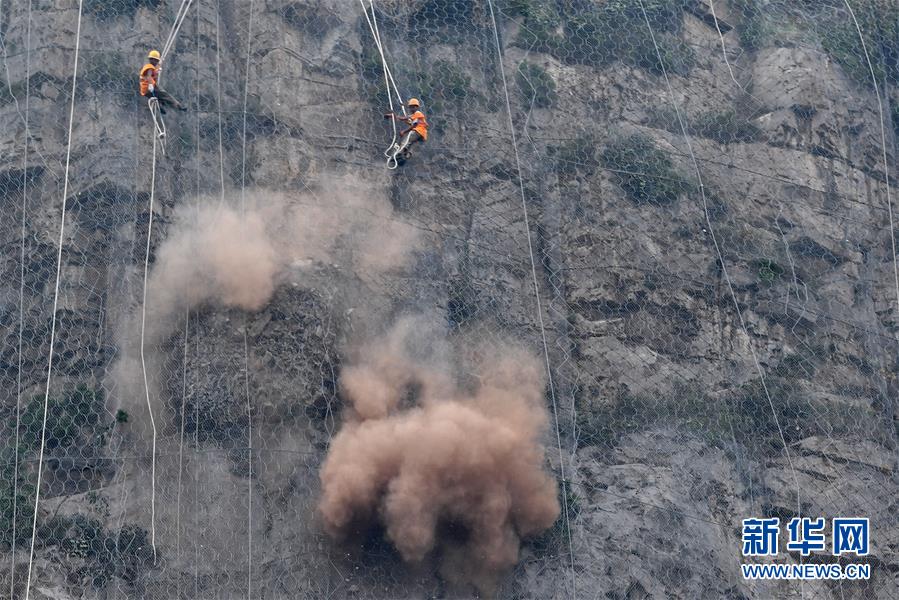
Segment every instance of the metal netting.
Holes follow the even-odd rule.
[[[0,2],[2,311],[0,315],[0,598],[892,598],[898,596],[897,359],[899,293],[893,208],[899,111],[899,6],[887,0],[243,0],[239,2],[138,0]],[[523,539],[513,564],[483,580],[453,562],[452,549],[477,533],[457,525],[468,517],[442,512],[432,550],[421,561],[408,561],[373,507],[375,525],[336,540],[321,519],[321,467],[352,412],[344,374],[390,349],[396,330],[404,330],[395,410],[411,410],[433,368],[452,379],[450,395],[477,395],[497,354],[521,350],[540,367],[547,422],[541,433],[542,468],[556,480],[560,515],[553,525]],[[868,517],[871,524],[870,579],[858,581],[751,581],[741,576],[741,521],[752,517]],[[161,49],[185,7],[187,13],[165,59],[160,84],[189,109],[166,111],[164,152],[137,80],[149,48]],[[394,93],[420,99],[430,134],[395,171],[385,164],[393,132],[382,113],[401,110]],[[776,564],[835,563],[838,558],[787,552],[783,540]]]

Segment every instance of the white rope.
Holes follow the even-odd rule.
[[[181,527],[181,501],[183,473],[183,454],[186,425],[187,374],[190,326],[190,311],[189,306],[185,311],[184,341],[182,375],[182,397],[180,413],[179,452],[178,484],[176,502],[176,529],[177,533],[176,550],[176,555],[180,561],[181,556],[180,549]],[[197,101],[197,157],[199,157],[199,7],[198,7],[195,31],[195,38],[197,47],[195,58],[195,75],[194,84]],[[199,183],[200,179],[199,158],[196,159],[196,173],[197,197],[199,197]]]
[[[152,97],[149,101],[150,110],[153,116],[155,133],[153,143],[147,239],[144,268],[140,337],[140,355],[143,381],[147,406],[152,432],[151,459],[151,542],[154,564],[156,564],[157,556],[155,519],[156,505],[156,456],[157,434],[151,399],[145,357],[146,308],[149,262],[151,249],[155,194],[156,166],[157,149],[160,145],[165,156],[165,127],[160,114],[158,100]],[[161,63],[170,50],[185,19],[192,0],[183,0],[166,44],[161,54]]]
[[[743,91],[743,86],[737,81],[727,55],[727,50],[724,38],[719,25],[714,6],[714,0],[709,0],[709,4],[713,20],[721,43],[723,58],[731,77],[732,81]]]
[[[154,136],[152,156],[148,227],[143,279],[143,289],[140,337],[140,356],[145,394],[148,411],[152,432],[151,461],[151,543],[154,565],[157,559],[155,522],[156,470],[156,455],[157,433],[151,400],[145,357],[146,306],[148,273],[151,244],[155,191],[157,142],[157,138]]]
[[[576,598],[575,581],[574,556],[567,502],[568,498],[568,484],[565,474],[565,460],[562,449],[555,389],[547,343],[536,269],[536,264],[530,230],[529,218],[521,165],[512,115],[510,99],[503,63],[503,58],[492,0],[487,0],[492,23],[498,63],[504,92],[509,128],[515,156],[528,249],[539,325],[553,411],[559,460],[560,475],[562,480],[562,514],[565,521],[570,563],[571,588],[569,597]]]
[[[689,151],[699,185],[706,224],[725,280],[742,329],[749,342],[748,346],[764,392],[772,412],[773,420],[777,428],[796,489],[797,516],[801,516],[802,512],[799,482],[789,449],[772,399],[769,391],[764,373],[754,347],[734,290],[709,214],[708,206],[700,169],[685,124],[678,107],[670,80],[642,0],[638,0],[647,27],[665,80],[680,127]]]
[[[709,0],[709,5],[719,39],[721,43],[723,59],[729,71],[730,77],[736,86],[745,94],[760,105],[763,103],[752,94],[737,80],[727,55],[727,50],[723,34],[720,28],[718,19],[715,12],[714,0]]]
[[[386,59],[386,55],[380,35],[376,17],[376,11],[372,0],[369,0],[369,9],[366,9],[363,0],[359,0],[368,23],[375,43],[382,61],[382,67],[384,71],[387,88],[388,99],[391,103],[392,109],[392,101],[390,97],[391,89],[397,100],[405,116],[405,108],[404,103]]]
[[[181,26],[185,19],[191,4],[193,0],[182,0],[182,4],[177,14],[171,31],[161,53],[161,61],[165,59],[173,46],[181,27]]]
[[[24,285],[25,263],[26,218],[28,175],[28,152],[30,88],[30,55],[31,33],[31,16],[32,2],[29,0],[27,14],[24,124],[23,177],[20,260],[19,323],[17,355],[18,364],[17,373],[17,383],[13,488],[12,523],[12,533],[10,557],[11,562],[10,577],[10,598],[14,597],[15,570],[16,564],[15,558],[17,537],[18,506],[17,502],[21,411],[21,399],[22,347],[24,323]],[[7,83],[11,86],[8,71],[7,73]],[[7,49],[4,42],[4,57]]]
[[[221,86],[220,47],[220,0],[217,0],[216,9],[216,65],[217,87],[217,102],[218,120],[220,171],[221,188],[220,195],[220,209],[223,205],[225,198],[224,171],[223,141],[221,95],[222,95]]]
[[[373,4],[373,0],[369,0],[370,16],[363,0],[359,0],[361,5],[381,60],[385,83],[386,90],[390,114],[394,112],[394,106],[391,86],[393,86],[393,92],[396,93],[399,105],[403,106],[402,98],[397,89],[388,66],[376,22],[375,10]],[[392,135],[392,139],[388,148],[385,152],[385,156],[390,156],[390,152],[396,143],[397,133],[396,120],[391,117]],[[396,168],[396,163],[394,159],[393,168]],[[391,164],[388,160],[388,168]],[[403,113],[405,114],[404,106]]]
[[[404,103],[389,67],[377,23],[376,12],[373,4],[373,0],[369,0],[369,8],[365,6],[364,0],[359,0],[381,60],[387,91],[388,102],[391,115],[395,112],[391,91],[395,94],[403,115],[407,116]],[[397,139],[398,133],[395,119],[391,117],[392,139],[384,154],[387,158],[387,168],[393,170],[398,166],[397,157],[403,148],[398,147]]]
[[[877,100],[882,144],[882,155],[884,167],[884,172],[890,235],[897,306],[897,317],[899,317],[899,265],[897,265],[897,246],[895,237],[894,222],[890,189],[888,162],[886,147],[886,138],[883,107],[876,76],[873,67],[860,27],[853,10],[848,0],[843,0],[851,16],[859,36],[869,69],[874,87]]]
[[[166,42],[160,55],[160,65],[164,62],[166,58],[173,46],[182,25],[187,15],[193,0],[183,0],[173,24]],[[161,152],[164,157],[166,153],[166,132],[164,120],[162,117],[158,99],[154,97],[148,99],[148,105],[153,119],[156,135],[160,142]],[[162,74],[162,70],[157,72],[156,86],[160,85]]]
[[[193,510],[194,534],[194,598],[199,598],[199,555],[200,537],[199,514],[199,474],[198,467],[200,461],[196,459],[199,451],[199,401],[195,397],[194,404],[194,449],[193,472],[194,503]],[[195,25],[196,31],[195,84],[196,100],[196,160],[196,195],[199,200],[201,187],[200,150],[200,95],[200,13],[202,4],[197,8]],[[196,361],[199,365],[199,331],[197,332]],[[185,342],[186,346],[188,342],[187,336]],[[199,203],[197,209],[199,214]]]
[[[188,306],[185,311],[184,344],[183,354],[182,377],[182,396],[180,412],[180,425],[178,459],[178,477],[176,499],[176,555],[180,563],[181,553],[180,549],[181,527],[181,501],[183,466],[183,453],[185,426],[185,412],[187,385],[186,383],[187,365],[188,363],[187,358],[189,335],[189,320],[190,310]]]
[[[247,493],[248,507],[247,515],[248,531],[248,537],[247,541],[248,551],[247,596],[248,600],[252,600],[252,577],[253,565],[252,542],[252,504],[253,482],[252,410],[249,391],[247,318],[245,313],[243,332],[244,366],[244,378],[247,416],[248,438],[248,489]],[[246,155],[248,89],[252,39],[253,11],[253,0],[250,0],[249,9],[246,62],[245,63],[245,80],[243,106],[242,152],[241,175],[241,212],[245,214]]]
[[[250,0],[249,10],[247,48],[245,64],[245,81],[243,101],[242,140],[241,187],[241,209],[245,212],[245,191],[246,167],[247,118],[249,73],[252,41],[253,7],[253,0]]]
[[[159,103],[157,97],[150,97],[148,100],[148,105],[154,125],[154,129],[156,137],[159,141],[163,156],[165,156],[166,140],[166,130],[164,121],[162,117]]]
[[[43,413],[41,433],[41,442],[39,451],[37,480],[35,488],[35,500],[31,535],[25,600],[29,600],[30,594],[35,542],[37,531],[37,523],[43,468],[43,460],[45,449],[49,399],[52,371],[60,281],[66,210],[66,203],[68,191],[74,117],[78,63],[80,47],[80,34],[83,0],[79,0],[76,31],[70,112],[62,201],[56,275],[50,337],[47,378],[43,406]]]

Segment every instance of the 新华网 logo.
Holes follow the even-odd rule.
[[[862,557],[869,555],[870,539],[869,518],[834,518],[828,531],[826,518],[794,517],[786,525],[786,551],[798,553],[802,557],[808,557],[814,553],[827,553],[835,557],[855,556]],[[870,565],[865,563],[844,564],[835,562],[823,564],[742,564],[743,577],[749,579],[868,579],[870,575]],[[776,557],[780,552],[781,520],[776,517],[766,518],[750,518],[742,520],[742,556],[747,557]],[[827,534],[831,534],[828,545]]]

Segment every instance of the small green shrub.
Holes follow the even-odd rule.
[[[721,143],[750,142],[759,138],[760,130],[756,125],[742,117],[732,110],[704,113],[693,119],[690,125],[692,132],[701,137],[712,139]]]
[[[439,60],[434,62],[429,89],[432,97],[444,102],[456,101],[463,103],[476,96],[471,84],[471,79],[459,66],[447,61]]]
[[[94,443],[93,435],[98,431],[105,431],[109,424],[105,422],[107,415],[105,409],[103,392],[93,391],[84,386],[79,386],[70,394],[63,398],[51,398],[47,399],[46,449],[50,450],[62,447],[69,447],[78,444],[89,444]],[[44,397],[34,397],[22,411],[20,423],[20,446],[27,451],[37,449],[40,445],[44,411]]]
[[[899,8],[893,3],[880,0],[857,0],[853,5],[853,10],[864,39],[864,46],[855,23],[845,11],[834,12],[822,19],[821,36],[821,45],[850,78],[860,84],[873,88],[872,69],[879,85],[883,85],[885,79],[894,85],[899,79],[896,72],[899,67]]]
[[[17,99],[21,102],[24,101],[26,88],[24,81],[17,82],[9,85],[4,81],[0,83],[0,106],[12,103]]]
[[[649,203],[662,205],[672,203],[682,194],[693,190],[694,186],[681,176],[675,169],[667,154],[655,146],[652,140],[641,134],[632,135],[614,140],[601,153],[601,162],[612,174],[613,181],[622,188],[630,199],[639,204]]]
[[[669,397],[659,398],[623,395],[607,403],[579,407],[577,422],[579,447],[593,446],[608,450],[616,448],[625,436],[658,427],[674,427],[695,434],[713,445],[726,446],[735,441],[755,456],[769,456],[783,450],[783,441],[790,443],[815,435],[851,435],[859,418],[850,408],[831,404],[801,390],[797,384],[795,371],[784,377],[767,377],[767,394],[760,380],[753,380],[732,390],[726,397],[710,398],[694,392],[680,391]]]
[[[473,88],[470,77],[458,66],[445,60],[437,60],[427,69],[421,69],[423,74],[419,81],[419,91],[413,94],[421,99],[424,111],[427,115],[469,110],[474,106],[482,104],[484,97]],[[440,128],[439,120],[435,120],[434,126]]]
[[[102,588],[115,577],[129,583],[135,581],[140,571],[151,567],[153,563],[153,555],[147,532],[142,528],[132,525],[126,525],[118,531],[107,531],[99,521],[77,513],[65,523],[65,531],[59,542],[62,548],[68,555],[82,559],[85,563],[80,569],[82,575],[87,576],[95,588]]]
[[[556,85],[551,75],[542,67],[532,63],[522,62],[516,72],[516,83],[522,99],[525,105],[532,105],[538,108],[551,108],[556,102]]]
[[[644,0],[645,16],[639,5],[629,0],[608,0],[602,3],[517,2],[514,6],[514,13],[525,17],[515,44],[533,51],[548,53],[567,63],[602,67],[618,60],[660,75],[663,66],[668,72],[685,73],[694,65],[693,50],[676,36],[682,25],[682,4],[677,0]]]
[[[15,455],[17,449],[12,447],[12,440],[8,440],[9,445],[0,452],[0,457],[3,461],[3,465],[0,469],[0,548],[10,547],[14,540],[17,545],[30,539],[32,530],[35,488],[28,480],[27,471],[21,463],[24,453],[18,450],[19,468],[15,468]]]
[[[422,0],[415,4],[414,11],[406,15],[402,35],[407,39],[417,44],[431,44],[435,42],[456,45],[461,45],[471,40],[471,36],[484,27],[483,13],[487,10],[486,4],[467,0]],[[389,26],[383,21],[379,21],[382,37]],[[398,2],[397,5],[413,5],[409,2]]]
[[[763,259],[756,262],[755,266],[760,280],[766,283],[772,283],[779,279],[783,274],[785,272],[783,267],[782,267],[774,261],[769,259]]]
[[[760,0],[732,0],[734,8],[740,12],[738,28],[742,45],[749,50],[757,50],[763,47],[770,41],[773,31]]]
[[[637,46],[632,50],[632,58],[638,67],[656,75],[662,75],[663,73],[685,75],[689,73],[695,62],[695,55],[691,47],[678,38],[670,35],[661,35],[656,38],[656,46],[651,43]]]
[[[546,0],[518,0],[511,9],[513,13],[525,17],[516,42],[519,46],[527,48],[537,52],[544,52],[555,54],[562,43],[561,38],[557,35],[556,30],[561,21],[561,17],[553,2]]]
[[[870,83],[870,70],[856,29],[853,23],[836,24],[823,34],[821,41],[823,47],[848,76],[860,84]],[[876,54],[872,58],[872,65],[879,81],[882,81],[883,69],[875,62]],[[869,52],[875,49],[869,47]]]
[[[362,97],[366,99],[371,107],[378,111],[386,111],[388,102],[383,76],[383,69],[380,56],[372,42],[366,40],[362,45],[359,61],[360,89]]]
[[[549,148],[549,155],[555,159],[557,172],[561,175],[570,175],[580,171],[591,176],[599,165],[596,151],[598,144],[594,135],[586,131],[582,136],[573,139],[563,144]]]
[[[890,102],[890,114],[893,131],[895,136],[899,139],[899,102]]]
[[[502,11],[507,15],[512,16],[529,16],[539,2],[539,0],[507,0],[502,7]]]
[[[656,421],[658,408],[652,400],[636,396],[624,395],[607,404],[580,406],[577,413],[576,424],[578,447],[596,446],[605,449],[611,449],[617,446],[621,438],[648,427]]]
[[[44,399],[42,395],[34,398],[23,407],[18,424],[13,417],[8,417],[4,427],[5,431],[15,432],[18,426],[18,446],[14,434],[0,440],[0,529],[0,545],[10,545],[13,541],[12,529],[15,522],[15,541],[18,543],[31,538],[35,489],[31,480],[35,457],[41,444],[41,434],[44,422]],[[92,390],[85,386],[79,386],[62,398],[48,398],[47,403],[45,450],[49,456],[55,450],[62,450],[69,455],[80,455],[90,448],[98,448],[105,445],[107,436],[113,425],[112,420],[106,411],[102,392]],[[50,543],[41,536],[42,543]]]

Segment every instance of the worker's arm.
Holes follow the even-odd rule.
[[[155,87],[158,74],[161,69],[161,66],[158,66],[154,69],[148,70],[143,77],[144,80],[148,82],[148,91],[151,93],[155,93]]]
[[[411,124],[411,118],[409,117],[397,115],[391,112],[392,113],[385,113],[384,116],[385,119],[394,119],[403,122],[407,124]]]

